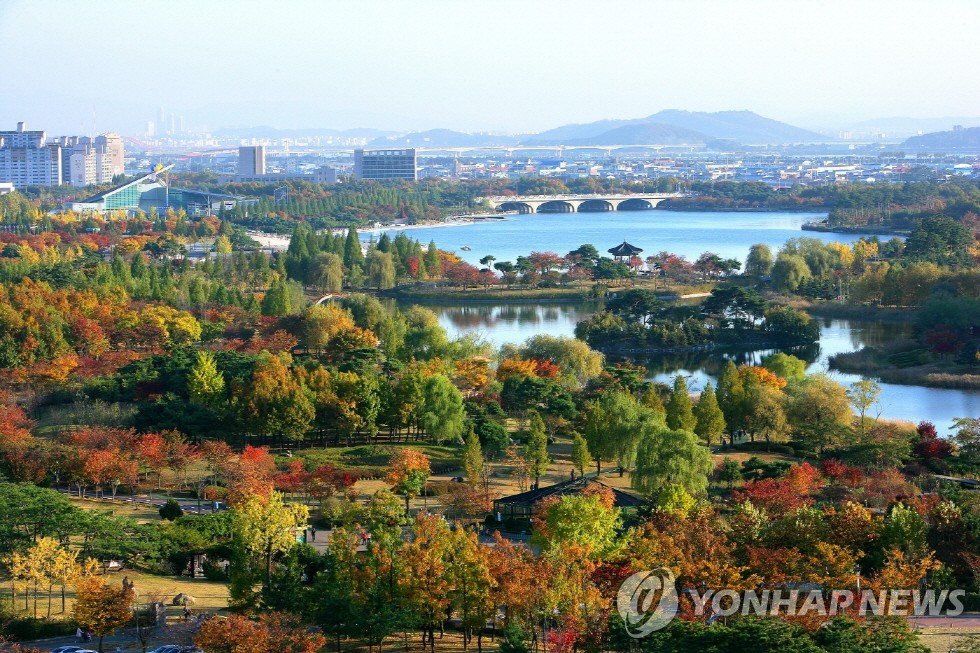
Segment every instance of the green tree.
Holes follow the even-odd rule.
[[[851,404],[858,413],[858,426],[860,435],[863,438],[865,431],[865,420],[867,412],[877,404],[881,389],[879,385],[873,380],[869,379],[862,379],[851,384],[847,392],[847,396]]]
[[[363,268],[364,258],[359,238],[355,228],[351,227],[348,232],[344,246],[344,265],[350,270]]]
[[[538,411],[532,411],[530,415],[528,435],[524,447],[524,457],[528,461],[530,473],[534,478],[536,488],[539,484],[541,475],[545,473],[551,461],[547,451],[547,436],[544,423]]]
[[[442,265],[440,256],[434,240],[431,240],[426,250],[424,261],[425,269],[431,278],[440,278],[442,275]]]
[[[576,432],[573,436],[571,457],[571,461],[574,468],[578,470],[580,475],[584,475],[593,462],[587,440],[580,434]]]
[[[426,381],[423,391],[423,404],[421,416],[422,425],[434,443],[452,442],[462,438],[465,427],[465,413],[462,394],[448,378],[440,374],[435,374]]]
[[[744,421],[743,417],[744,395],[744,385],[735,365],[731,360],[727,360],[719,378],[716,398],[723,411],[727,427],[731,430],[742,428]]]
[[[771,250],[767,244],[755,244],[750,247],[749,253],[746,259],[745,268],[746,274],[758,278],[769,276],[773,267],[773,256]]]
[[[708,481],[707,475],[712,469],[711,459],[707,448],[700,444],[692,432],[685,430],[669,430],[647,425],[644,429],[639,446],[636,461],[636,468],[631,478],[631,487],[647,495],[654,495],[667,485],[674,484],[682,487],[693,495],[700,495],[707,489]]]
[[[806,363],[797,357],[780,352],[765,356],[762,360],[762,366],[780,377],[789,381],[801,381],[805,376]]]
[[[685,378],[681,375],[677,375],[674,380],[674,386],[666,407],[666,420],[668,428],[693,431],[696,425],[696,421]]]
[[[812,446],[820,453],[828,448],[842,443],[849,430],[853,415],[848,397],[844,388],[823,374],[815,374],[808,377],[801,383],[788,387],[790,395],[788,403],[787,416],[796,434],[795,439]]]
[[[715,393],[709,382],[702,392],[694,410],[694,415],[696,422],[694,432],[706,442],[709,447],[725,432],[726,425],[723,411],[719,407]]]
[[[315,257],[311,267],[310,282],[324,293],[338,293],[342,290],[343,282],[342,258],[336,254],[328,252],[321,252]]]
[[[603,559],[615,553],[622,545],[617,535],[621,522],[618,511],[597,495],[569,495],[563,496],[546,510],[544,519],[546,528],[535,531],[532,541],[540,546],[546,551],[559,549],[564,545],[576,545],[588,548],[590,557],[597,559]]]
[[[781,252],[777,257],[772,269],[772,284],[775,289],[784,292],[792,292],[797,289],[801,282],[811,277],[811,270],[802,256]]]
[[[284,282],[276,280],[270,287],[263,298],[261,305],[261,311],[263,316],[281,316],[289,314],[290,310],[289,292]]]
[[[366,260],[366,271],[369,285],[379,290],[385,290],[394,287],[396,278],[396,274],[394,260],[391,253],[377,250],[370,251]]]

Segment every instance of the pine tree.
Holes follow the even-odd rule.
[[[348,232],[344,247],[344,265],[350,270],[362,267],[364,260],[359,238],[355,228],[351,227]]]
[[[686,381],[682,375],[676,375],[673,390],[667,405],[667,426],[672,429],[679,430],[693,431],[696,424],[691,400],[689,396]]]
[[[425,267],[428,274],[431,278],[437,278],[441,277],[442,273],[441,259],[434,240],[431,240],[425,255]]]
[[[701,437],[709,446],[723,434],[726,426],[723,412],[719,407],[715,393],[709,382],[702,392],[694,411],[696,419],[695,433]]]

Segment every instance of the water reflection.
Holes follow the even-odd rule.
[[[439,316],[440,323],[453,336],[475,334],[497,346],[509,343],[520,343],[535,335],[573,336],[575,324],[591,315],[597,308],[587,304],[527,304],[505,305],[483,304],[424,304]],[[953,418],[980,416],[980,392],[881,383],[880,411],[883,417],[913,421],[927,420],[934,422],[941,431],[948,432]],[[868,345],[875,346],[900,338],[912,337],[914,333],[912,324],[833,319],[820,319],[821,337],[818,343],[809,347],[786,350],[808,362],[808,372],[826,372],[845,386],[863,378],[859,375],[830,372],[827,365],[829,357],[837,353],[854,351]],[[632,357],[633,361],[647,367],[649,380],[670,383],[677,373],[690,377],[688,386],[699,391],[707,382],[716,383],[725,361],[729,358],[737,364],[758,365],[763,357],[777,350],[769,349],[745,352],[717,350],[693,352],[678,352]]]

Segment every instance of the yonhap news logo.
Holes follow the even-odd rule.
[[[866,589],[861,591],[825,588],[804,590],[787,588],[750,590],[737,590],[729,588],[704,590],[684,589],[682,594],[693,618],[706,618],[710,621],[716,618],[737,615],[750,616],[795,616],[817,615],[829,618],[848,613],[864,616],[958,616],[963,613],[965,591],[961,589],[948,590]],[[669,568],[659,568],[635,573],[622,582],[616,596],[616,606],[629,637],[642,638],[667,626],[678,614],[680,601],[675,576]]]
[[[665,567],[648,571],[637,572],[629,577],[621,584],[616,597],[617,609],[624,622],[627,633],[634,638],[641,638],[665,627],[677,614],[679,605],[678,596],[673,572]]]

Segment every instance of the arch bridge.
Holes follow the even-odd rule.
[[[664,200],[679,197],[690,197],[685,193],[660,193],[658,194],[641,194],[553,195],[507,196],[488,197],[484,199],[491,203],[497,211],[516,211],[522,214],[537,213],[603,212],[610,211],[650,210]]]

